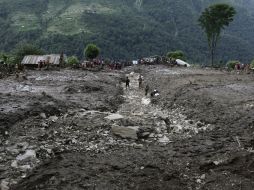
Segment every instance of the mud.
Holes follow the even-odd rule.
[[[26,190],[43,189],[174,189],[253,189],[254,155],[254,97],[254,74],[240,74],[208,69],[188,68],[167,68],[163,66],[148,66],[144,67],[131,67],[119,72],[95,72],[66,70],[58,71],[28,71],[27,76],[28,80],[16,81],[12,76],[0,82],[1,97],[0,114],[1,137],[0,154],[0,176],[2,189]],[[155,98],[145,97],[144,89],[138,89],[138,77],[140,73],[144,76],[144,85],[149,84],[150,90],[157,89],[160,95]],[[125,74],[131,79],[130,88],[126,90],[122,82]],[[135,130],[126,135],[126,128]],[[114,126],[118,129],[118,134],[113,131]]]

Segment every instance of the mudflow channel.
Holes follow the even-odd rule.
[[[61,114],[51,116],[42,114],[26,120],[21,125],[33,129],[22,138],[17,137],[23,132],[13,133],[14,137],[8,139],[9,143],[13,140],[12,146],[8,145],[5,151],[13,153],[4,163],[9,164],[8,168],[2,167],[1,184],[2,189],[28,190],[41,189],[62,189],[67,190],[80,189],[140,189],[144,190],[151,189],[241,189],[253,189],[253,172],[254,166],[252,150],[242,147],[242,138],[232,136],[224,129],[220,129],[215,122],[203,122],[194,117],[187,115],[191,109],[174,103],[168,108],[155,101],[168,102],[163,92],[154,99],[144,95],[144,89],[139,89],[138,84],[139,73],[132,72],[130,68],[127,74],[130,79],[130,89],[125,89],[124,84],[116,85],[116,81],[120,79],[120,74],[106,73],[96,75],[95,81],[102,81],[109,86],[94,97],[94,101],[103,94],[107,94],[114,89],[124,89],[123,95],[120,91],[114,93],[114,97],[109,99],[119,105],[117,109],[107,101],[99,100],[102,102],[98,108],[91,106],[92,110],[87,107],[72,106]],[[162,68],[167,74],[165,78],[160,73],[154,78],[160,78],[161,83],[157,84],[158,89],[164,84],[168,84],[168,76],[172,81],[174,77],[175,84],[184,85],[184,89],[193,88],[197,89],[198,83],[186,87],[185,80],[189,83],[188,76],[192,80],[205,81],[209,88],[209,78],[224,80],[224,74],[219,72],[198,70],[193,69],[187,70]],[[162,70],[158,68],[143,68],[146,73]],[[83,86],[75,81],[70,89],[78,89]],[[144,75],[144,83],[153,83],[148,75]],[[114,76],[114,81],[108,82],[104,76]],[[238,76],[238,83],[240,77],[244,81],[246,76]],[[227,75],[225,79],[233,78],[233,75]],[[34,130],[34,126],[40,126],[40,130]],[[195,98],[196,89],[194,94],[190,94],[191,98]],[[176,92],[183,89],[178,85]],[[179,99],[186,94],[178,94]],[[201,95],[200,104],[204,101]],[[13,138],[19,139],[16,143]],[[33,128],[28,124],[33,123]],[[106,109],[102,106],[107,104]],[[87,73],[88,76],[95,75]]]

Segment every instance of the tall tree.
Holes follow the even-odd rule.
[[[24,56],[29,55],[40,55],[44,54],[44,51],[42,50],[38,47],[34,45],[30,44],[22,44],[18,46],[17,46],[15,50],[14,49],[15,61],[16,63],[20,63],[22,60]]]
[[[201,15],[198,21],[200,25],[205,32],[207,36],[209,49],[210,49],[212,67],[214,63],[214,62],[215,48],[216,50],[218,40],[219,40],[221,32],[225,27],[229,25],[229,23],[233,21],[234,16],[236,13],[235,8],[227,4],[214,4],[204,10],[204,11]]]
[[[85,57],[88,59],[92,59],[96,58],[99,54],[100,53],[100,49],[94,44],[88,44],[85,49]]]

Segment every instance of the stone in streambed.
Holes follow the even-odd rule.
[[[132,127],[117,126],[113,126],[112,129],[111,128],[113,134],[117,136],[119,136],[123,138],[132,139],[137,140],[138,138],[137,133],[139,129],[139,127],[134,127],[130,126]]]

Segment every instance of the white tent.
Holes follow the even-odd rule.
[[[178,59],[176,59],[177,64],[181,66],[185,66],[190,67],[190,64],[182,60]]]

